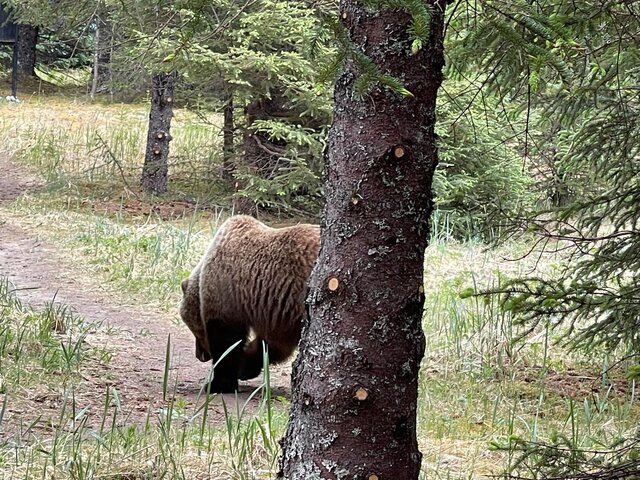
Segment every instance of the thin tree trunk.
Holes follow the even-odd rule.
[[[265,133],[255,131],[253,125],[256,120],[270,120],[276,118],[283,118],[292,114],[291,109],[286,106],[286,97],[276,90],[272,90],[270,98],[257,98],[245,108],[245,120],[246,128],[244,138],[244,164],[252,169],[257,175],[268,179],[274,176],[277,171],[275,167],[278,163],[278,159],[283,155],[286,149],[284,142],[277,143],[269,139]]]
[[[432,207],[432,178],[438,160],[434,130],[436,97],[442,79],[444,7],[431,0],[433,8],[429,41],[413,55],[409,15],[399,10],[374,11],[356,0],[341,0],[340,16],[355,46],[364,46],[364,51],[384,72],[401,79],[414,97],[404,98],[384,87],[375,87],[360,101],[353,90],[359,73],[352,61],[336,83],[334,117],[327,150],[326,206],[323,215],[321,252],[310,283],[310,320],[304,324],[299,356],[294,364],[292,406],[281,459],[279,478],[291,480],[332,479],[418,479],[421,461],[416,432],[416,412],[419,368],[425,346],[421,324],[423,308],[423,258],[428,239],[428,221]]]
[[[18,61],[18,76],[30,76],[35,77],[36,53],[36,47],[40,28],[28,25],[19,25],[18,41],[17,45]]]
[[[110,76],[111,52],[113,37],[111,17],[111,10],[105,6],[103,1],[101,1],[96,14],[95,19],[96,26],[95,37],[94,60],[92,76],[91,98],[93,99],[97,93],[106,91],[109,86]]]
[[[92,82],[90,94],[90,98],[94,99],[97,92],[98,87],[99,71],[99,64],[100,54],[99,56],[101,41],[101,33],[102,27],[100,17],[96,18],[96,28],[94,40],[95,44],[94,51],[94,59],[92,77]]]
[[[272,142],[264,133],[254,131],[253,124],[256,120],[267,120],[292,114],[291,110],[285,107],[286,100],[283,95],[274,90],[269,98],[259,98],[255,99],[245,107],[245,125],[243,131],[243,161],[242,168],[246,169],[253,175],[268,179],[273,178],[277,171],[278,159],[285,153],[285,145]],[[258,207],[251,198],[244,196],[239,196],[234,199],[233,209],[237,213],[256,215]],[[236,191],[241,191],[246,185],[246,180],[236,182]]]
[[[151,193],[163,193],[167,191],[168,164],[169,144],[172,138],[170,134],[171,121],[173,114],[173,106],[175,83],[178,74],[174,72],[169,74],[165,73],[154,74],[152,78],[152,93],[147,144],[141,182],[143,189]]]
[[[232,180],[234,167],[233,162],[235,152],[234,141],[234,114],[233,91],[230,91],[227,96],[223,109],[223,176],[225,180],[230,181]]]

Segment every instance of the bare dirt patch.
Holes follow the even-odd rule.
[[[13,200],[25,193],[31,193],[38,190],[42,186],[40,181],[34,176],[18,165],[0,156],[0,204]]]
[[[621,377],[621,372],[617,370],[610,372],[611,377],[604,379],[602,373],[594,372],[583,372],[570,369],[569,370],[560,372],[550,370],[545,374],[544,383],[548,392],[552,392],[564,398],[570,398],[582,401],[596,394],[605,395],[608,397],[618,397],[622,398],[629,395],[631,386],[626,378]],[[522,380],[527,383],[535,383],[539,381],[539,369],[528,369],[523,371],[523,375]]]
[[[40,183],[21,166],[0,156],[0,270],[0,275],[8,277],[23,302],[39,307],[52,300],[68,306],[86,321],[100,326],[85,338],[89,345],[104,348],[113,353],[112,359],[104,364],[92,366],[82,373],[82,380],[76,389],[76,400],[83,408],[88,406],[89,423],[98,423],[102,417],[107,388],[115,388],[120,396],[122,412],[121,418],[129,423],[144,421],[149,413],[161,410],[167,404],[163,399],[164,368],[167,342],[171,338],[171,380],[169,388],[189,406],[196,402],[210,365],[198,362],[195,357],[193,337],[185,326],[174,321],[175,315],[141,305],[131,305],[103,290],[98,279],[89,277],[80,265],[75,265],[53,245],[39,239],[37,231],[28,231],[12,222],[9,216],[2,212],[3,205],[26,193],[31,193],[40,188]],[[35,389],[21,392],[18,398],[10,399],[8,413],[4,419],[4,424],[23,424],[42,414],[41,428],[47,428],[63,401],[62,394]],[[290,367],[279,367],[271,372],[273,395],[287,395],[289,390]],[[243,403],[261,382],[260,378],[242,384],[238,399]],[[221,400],[213,401],[212,419],[220,419],[222,415]],[[227,404],[235,403],[236,395],[229,395],[224,397]]]

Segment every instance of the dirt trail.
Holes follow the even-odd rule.
[[[117,333],[89,335],[86,341],[91,345],[105,347],[113,352],[113,357],[106,367],[91,368],[83,375],[84,381],[76,396],[76,400],[89,408],[98,418],[102,413],[107,386],[115,387],[122,397],[123,415],[129,422],[144,419],[147,413],[163,407],[163,378],[167,338],[171,334],[172,354],[172,375],[177,376],[177,395],[193,405],[210,367],[195,360],[193,337],[185,326],[174,324],[166,313],[125,304],[101,290],[99,282],[84,275],[80,277],[78,266],[70,265],[67,256],[61,255],[57,247],[40,240],[36,231],[27,231],[11,222],[2,212],[2,206],[22,195],[39,189],[39,182],[27,173],[24,168],[0,156],[0,275],[8,277],[15,286],[20,299],[36,307],[52,300],[70,307],[86,321],[108,325]],[[53,414],[63,398],[37,392],[27,392],[25,401],[37,410],[50,409]],[[275,395],[285,395],[289,387],[289,368],[283,367],[272,371],[272,386]],[[239,400],[245,400],[262,379],[242,383]],[[8,421],[21,420],[24,413],[10,408]],[[235,394],[224,397],[228,404],[235,402]],[[214,410],[212,418],[217,418]],[[221,408],[217,413],[222,416]]]

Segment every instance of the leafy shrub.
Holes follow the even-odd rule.
[[[443,89],[438,107],[437,133],[440,139],[439,148],[440,162],[434,178],[434,188],[439,218],[446,220],[454,237],[492,236],[506,220],[532,205],[534,197],[530,189],[532,180],[507,132],[511,131],[507,119],[499,111],[496,101],[475,95],[477,90],[455,82],[448,82]]]

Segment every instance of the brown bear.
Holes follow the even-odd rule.
[[[267,346],[270,363],[282,362],[292,354],[300,339],[302,319],[306,313],[305,302],[308,281],[320,247],[320,231],[318,225],[302,224],[284,228],[270,228],[252,217],[240,215],[227,219],[218,230],[203,257],[187,279],[182,282],[183,299],[180,308],[180,316],[196,338],[196,357],[203,362],[211,359],[215,366],[213,379],[208,388],[213,393],[237,391],[238,379],[245,380],[259,376],[263,363],[263,339]],[[220,360],[224,352],[239,340],[240,344]],[[253,332],[253,340],[248,339]]]

